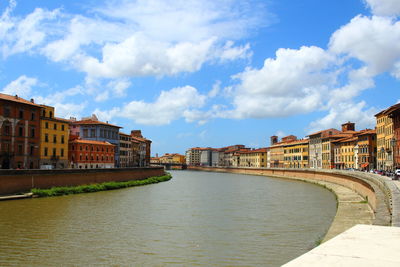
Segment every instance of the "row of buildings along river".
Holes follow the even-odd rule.
[[[243,145],[236,145],[220,148],[204,148],[196,147],[186,150],[186,165],[200,166],[243,167],[293,168],[334,169],[350,169],[367,170],[376,169],[390,171],[400,167],[400,104],[396,104],[376,114],[376,129],[367,129],[356,131],[354,122],[343,123],[341,130],[331,128],[310,134],[301,140],[292,134],[278,140],[278,136],[272,136],[270,140],[270,146],[258,149],[248,148]]]
[[[151,141],[143,137],[140,130],[133,130],[128,133],[124,133],[120,131],[122,127],[105,122],[99,121],[95,115],[79,120],[75,118],[65,119],[55,116],[55,108],[50,106],[38,104],[32,99],[30,101],[22,98],[17,95],[13,96],[0,93],[0,169],[29,169],[82,168],[80,169],[148,166],[150,162]]]

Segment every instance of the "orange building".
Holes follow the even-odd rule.
[[[39,163],[40,159],[39,155],[40,137],[40,115],[41,109],[40,105],[35,104],[33,99],[30,101],[24,99],[16,95],[12,96],[4,94],[0,94],[0,164],[0,168],[7,169],[30,169],[39,168]]]
[[[102,141],[84,140],[80,139],[76,139],[69,142],[69,160],[72,168],[86,169],[99,168],[114,168],[115,145],[108,142]]]

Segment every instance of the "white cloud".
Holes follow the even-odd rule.
[[[310,123],[309,127],[307,127],[309,133],[315,132],[317,131],[334,127],[335,128],[340,129],[340,125],[348,121],[354,122],[358,123],[356,125],[357,129],[373,128],[376,122],[374,115],[379,111],[375,108],[368,108],[366,103],[363,101],[357,103],[347,102],[339,103],[331,107],[327,115],[322,118],[317,120]]]
[[[168,91],[162,91],[159,96],[154,102],[150,103],[143,101],[132,101],[120,108],[115,108],[109,111],[102,111],[97,108],[94,112],[102,117],[107,118],[110,120],[115,117],[120,117],[132,119],[135,123],[149,125],[163,125],[170,124],[172,121],[180,119],[185,116],[186,112],[196,108],[200,108],[205,104],[206,96],[200,94],[195,87],[188,86],[175,88]]]
[[[336,73],[330,70],[330,66],[337,60],[334,56],[320,48],[312,46],[313,47],[302,47],[298,50],[292,49],[279,49],[276,53],[276,59],[269,58],[265,60],[264,65],[261,69],[248,69],[234,77],[239,80],[239,85],[236,86],[233,102],[235,109],[226,112],[225,117],[242,118],[253,118],[278,117],[310,112],[322,106],[324,93],[326,93],[327,89],[336,82]]]
[[[87,105],[87,101],[80,101],[79,104],[69,102],[65,102],[74,96],[82,95],[84,92],[83,87],[77,86],[72,88],[52,94],[45,96],[35,96],[34,98],[36,103],[48,105],[55,107],[56,116],[64,118],[75,117],[81,117],[83,111]]]
[[[247,36],[250,31],[270,24],[264,4],[256,4],[254,0],[239,1],[233,0],[213,1],[209,0],[167,1],[162,0],[138,1],[115,0],[91,10],[91,16],[70,14],[58,9],[51,11],[38,8],[23,18],[16,17],[11,14],[15,6],[15,1],[11,1],[9,6],[2,14],[0,26],[0,46],[4,56],[25,52],[40,53],[53,61],[66,63],[80,71],[86,72],[90,76],[104,78],[121,78],[152,75],[156,76],[173,75],[183,72],[194,72],[199,70],[205,62],[214,63],[248,58],[251,54],[249,44],[235,46],[234,40]]]
[[[372,9],[372,13],[376,15],[383,16],[396,16],[400,15],[400,4],[398,0],[364,0],[368,6]]]
[[[217,96],[219,93],[221,89],[220,87],[221,85],[221,81],[216,81],[213,86],[209,93],[208,92],[208,97],[212,98]]]
[[[238,1],[234,0],[222,0],[218,1],[208,0],[138,0],[136,1],[124,0],[112,1],[108,1],[108,6],[96,8],[99,13],[111,18],[124,21],[132,25],[137,32],[145,32],[150,39],[170,43],[191,42],[198,43],[216,36],[224,40],[231,39],[235,40],[249,34],[249,30],[265,26],[271,23],[274,19],[272,15],[267,12],[265,4],[260,4],[255,1],[247,0]]]
[[[59,10],[48,11],[37,7],[32,13],[28,14],[25,18],[13,17],[11,14],[16,5],[16,1],[10,1],[9,5],[5,10],[0,18],[0,47],[4,58],[17,53],[30,52],[32,49],[37,47],[42,44],[47,36],[47,32],[49,31],[49,25],[46,23],[55,19],[59,14]]]
[[[32,87],[37,85],[39,81],[35,78],[28,77],[24,75],[22,75],[15,80],[6,85],[1,92],[2,93],[10,95],[17,95],[24,98],[28,98],[29,99],[31,95]]]
[[[120,23],[113,22],[109,22],[96,18],[90,18],[79,15],[74,15],[69,22],[65,22],[62,26],[65,33],[60,39],[57,39],[46,44],[41,51],[44,55],[53,61],[57,62],[62,61],[67,61],[74,65],[79,64],[79,60],[86,54],[84,48],[95,44],[101,46],[108,42],[117,42],[122,41],[130,35],[132,31],[128,26]]]
[[[192,43],[181,43],[173,45],[150,40],[141,34],[137,34],[118,44],[107,44],[102,51],[103,56],[101,61],[93,57],[87,57],[82,60],[81,65],[83,71],[94,77],[103,77],[112,78],[153,75],[157,76],[168,75],[173,75],[182,72],[193,72],[199,70],[202,65],[207,59],[214,42],[214,40],[210,39],[196,44]]]
[[[395,67],[400,63],[400,34],[400,22],[386,17],[377,17],[375,16],[371,18],[362,16],[357,16],[334,33],[331,38],[329,46],[331,51],[338,54],[345,54],[351,57],[359,60],[366,64],[366,71],[371,77],[386,71],[391,72],[395,74],[399,73],[399,68]]]

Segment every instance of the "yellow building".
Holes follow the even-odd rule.
[[[309,154],[308,149],[309,143],[309,139],[301,139],[303,140],[298,140],[286,143],[283,145],[284,149],[284,167],[287,168],[308,168],[308,164]]]
[[[348,138],[339,139],[336,144],[339,146],[340,156],[340,168],[343,169],[353,168],[355,169],[357,168],[356,163],[356,147],[358,143],[358,137],[346,137]]]
[[[172,154],[166,153],[166,154],[159,158],[160,159],[160,163],[164,163],[179,164],[184,164],[186,163],[186,159],[184,155],[178,154],[176,153]]]
[[[270,167],[273,168],[283,168],[284,166],[284,148],[282,143],[276,143],[269,148],[270,152]]]
[[[381,170],[393,170],[393,165],[392,146],[391,142],[394,138],[394,130],[393,121],[388,114],[385,113],[386,110],[384,110],[375,115],[377,122],[376,128],[377,142],[377,168]]]
[[[263,167],[267,167],[267,148],[262,148],[258,149],[250,150],[240,152],[239,165],[241,167],[254,167],[258,168]]]
[[[53,107],[42,105],[40,106],[42,107],[40,121],[41,128],[40,135],[40,168],[69,168],[68,157],[68,151],[69,129],[69,121],[64,119],[58,118],[54,116],[55,112]]]

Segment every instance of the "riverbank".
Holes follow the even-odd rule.
[[[34,188],[46,189],[54,187],[65,187],[78,186],[92,184],[98,184],[108,182],[123,182],[135,180],[142,180],[151,177],[160,176],[164,175],[164,168],[157,166],[153,167],[114,168],[106,169],[66,169],[44,170],[0,170],[0,196],[5,195],[17,195],[29,192]]]
[[[49,189],[40,189],[34,188],[31,192],[33,195],[33,197],[47,197],[67,195],[73,194],[88,193],[118,189],[145,185],[163,182],[168,181],[172,179],[172,175],[168,173],[168,174],[161,176],[152,177],[145,179],[141,180],[137,180],[122,182],[108,182],[97,184],[83,185],[71,187],[53,187]]]
[[[391,225],[391,219],[390,212],[385,204],[386,200],[386,195],[380,191],[379,187],[363,179],[351,175],[347,173],[335,171],[327,171],[305,170],[280,169],[232,168],[190,167],[190,170],[221,172],[256,175],[298,180],[318,184],[327,188],[336,194],[337,198],[337,210],[336,215],[329,229],[322,242],[326,241],[347,230],[357,224],[366,224]]]

